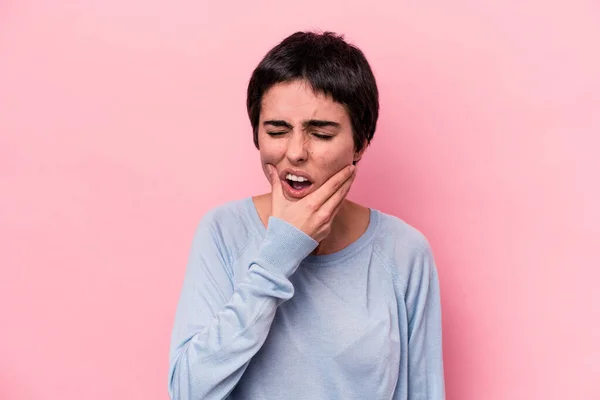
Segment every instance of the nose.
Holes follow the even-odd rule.
[[[297,165],[302,163],[306,161],[308,157],[307,141],[303,133],[293,133],[288,142],[287,147],[286,156],[292,165]]]

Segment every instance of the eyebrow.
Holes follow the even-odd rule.
[[[333,121],[312,119],[311,120],[303,121],[302,125],[304,129],[312,127],[318,127],[316,128],[325,127],[330,127],[339,128],[340,124]],[[276,127],[283,127],[289,129],[293,129],[293,126],[289,123],[283,120],[267,120],[262,123],[266,126],[268,125]]]

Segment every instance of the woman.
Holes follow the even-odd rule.
[[[247,107],[263,169],[273,188],[270,193],[224,204],[205,215],[197,228],[175,318],[170,351],[169,393],[172,399],[429,399],[444,399],[439,286],[433,256],[425,237],[402,220],[344,199],[356,175],[356,166],[375,132],[379,106],[376,80],[362,52],[334,34],[296,33],[287,38],[269,52],[254,71],[248,87]]]

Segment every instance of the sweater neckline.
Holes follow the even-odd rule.
[[[322,265],[334,263],[338,263],[352,256],[359,251],[370,242],[376,230],[379,220],[379,213],[377,210],[369,208],[370,216],[367,228],[359,238],[344,248],[336,252],[322,255],[308,255],[303,261],[303,263],[315,264]],[[254,226],[263,237],[266,233],[266,228],[263,223],[251,197],[247,197],[244,202],[247,208],[248,213]]]

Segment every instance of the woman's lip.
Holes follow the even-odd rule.
[[[282,179],[282,183],[284,191],[288,196],[292,198],[299,199],[305,197],[308,193],[311,187],[312,187],[312,183],[309,185],[301,189],[295,189],[291,186],[287,180],[288,179]]]

